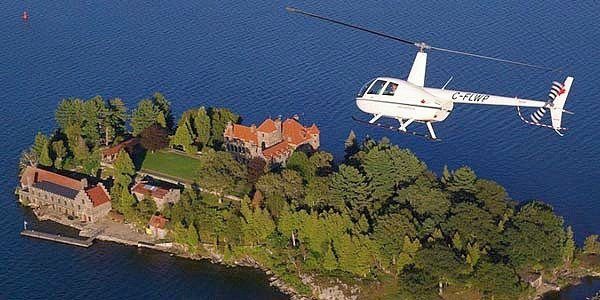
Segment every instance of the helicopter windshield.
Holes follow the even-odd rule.
[[[377,80],[371,87],[367,93],[368,94],[379,94],[383,88],[386,83],[386,81],[382,80]]]
[[[374,80],[371,80],[362,86],[362,87],[357,95],[357,97],[362,97],[365,93],[369,87],[374,81],[376,79],[372,79]]]

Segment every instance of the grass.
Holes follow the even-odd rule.
[[[147,170],[154,171],[178,178],[187,180],[188,181],[193,181],[198,175],[198,170],[200,166],[199,160],[192,157],[171,152],[158,151],[153,153],[149,152],[145,153],[141,167],[142,170]]]

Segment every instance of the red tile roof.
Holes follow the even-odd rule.
[[[150,220],[148,224],[152,227],[155,227],[160,229],[164,229],[166,224],[168,221],[168,219],[164,218],[165,217],[158,215],[160,216],[153,215]]]
[[[28,186],[38,182],[42,182],[44,181],[53,183],[60,186],[67,187],[71,189],[78,190],[84,189],[85,187],[84,183],[78,180],[64,176],[48,171],[34,167],[30,166],[23,172],[20,181],[23,186]]]
[[[292,151],[291,150],[288,143],[285,141],[283,141],[266,149],[262,151],[263,155],[270,159],[274,159],[272,158],[277,157],[288,154]]]
[[[157,186],[146,184],[148,183],[142,182],[138,182],[132,189],[133,192],[136,192],[142,194],[146,196],[153,196],[151,197],[162,199],[168,192],[168,190]]]
[[[309,130],[301,124],[295,119],[288,119],[283,122],[283,126],[282,133],[285,140],[289,143],[294,145],[298,145],[303,143],[310,139],[310,135],[308,133]],[[318,127],[317,129],[315,124],[312,130],[316,129],[318,132]]]
[[[307,132],[310,134],[320,134],[320,131],[316,125],[316,124],[313,123],[308,129],[307,127]]]
[[[109,148],[103,150],[102,153],[103,156],[108,156],[116,154],[122,149],[135,146],[139,141],[137,138],[131,138],[116,145]]]
[[[234,124],[230,127],[226,128],[225,135],[227,137],[239,139],[244,141],[251,142],[255,144],[258,144],[258,140],[257,136],[256,131],[253,131],[251,127],[246,126],[238,124]]]
[[[87,196],[88,195],[92,202],[94,207],[95,207],[110,201],[110,199],[108,195],[105,190],[101,187],[100,186],[96,186],[87,190],[86,189]]]
[[[266,132],[264,133],[269,133],[273,132],[277,130],[277,128],[274,121],[271,118],[267,118],[257,129],[257,131]]]

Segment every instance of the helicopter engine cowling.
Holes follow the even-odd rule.
[[[356,104],[361,111],[371,114],[398,119],[412,119],[425,122],[429,121],[434,122],[442,121],[446,119],[452,110],[454,102],[443,99],[437,97],[428,92],[421,87],[400,79],[387,77],[381,77],[373,80],[366,84],[357,95],[356,100]]]

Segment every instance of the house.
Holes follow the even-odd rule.
[[[101,151],[101,163],[104,165],[112,165],[116,159],[119,152],[123,149],[128,152],[131,156],[134,152],[136,147],[139,143],[139,138],[131,138],[122,142],[110,147],[106,148]]]
[[[283,121],[279,118],[275,119],[268,118],[257,127],[256,125],[246,126],[239,124],[229,123],[224,132],[224,141],[226,150],[234,155],[237,160],[243,162],[247,162],[254,158],[262,158],[270,165],[284,165],[287,160],[296,149],[303,146],[307,146],[312,150],[317,150],[320,145],[320,132],[315,123],[308,127],[300,124],[298,116],[294,116]]]
[[[50,171],[35,167],[30,166],[25,169],[20,179],[19,196],[19,201],[32,207],[38,207],[45,208],[51,211],[86,222],[95,222],[107,215],[111,209],[110,195],[102,183],[95,186],[89,186],[86,179],[79,180],[58,174]]]
[[[157,239],[163,239],[165,238],[167,233],[166,224],[168,223],[168,219],[167,219],[161,215],[153,215],[150,219],[146,227],[146,233],[156,238]]]
[[[132,194],[136,197],[138,201],[141,201],[148,198],[153,200],[156,204],[158,210],[162,210],[166,205],[170,204],[174,204],[178,202],[180,198],[180,190],[176,188],[170,187],[165,186],[167,185],[162,185],[156,182],[152,182],[145,180],[136,183],[131,189]]]

